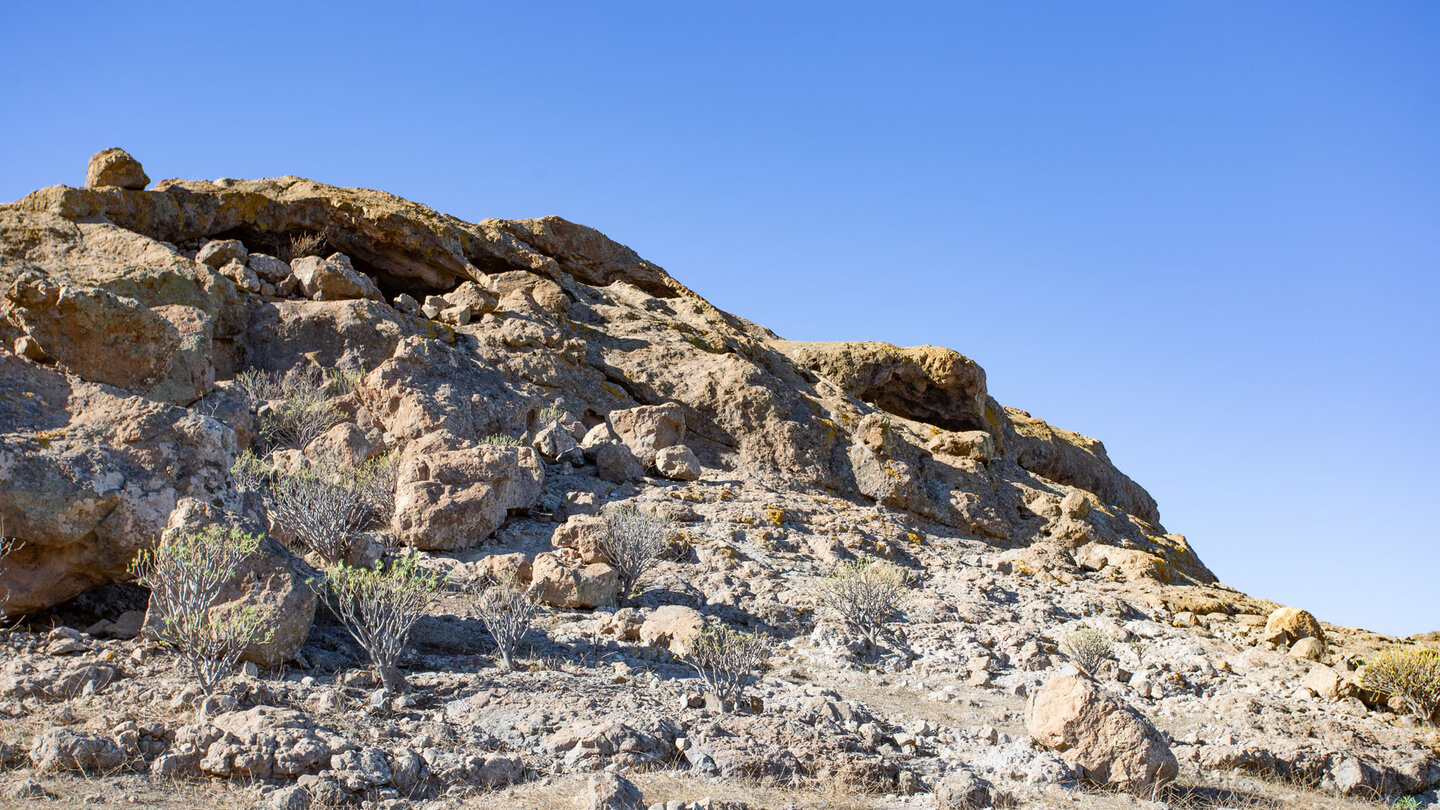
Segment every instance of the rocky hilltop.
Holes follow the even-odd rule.
[[[298,178],[155,183],[129,154],[110,149],[93,157],[85,188],[51,186],[0,208],[0,514],[15,547],[2,568],[9,615],[26,617],[8,637],[0,759],[16,797],[81,796],[92,786],[66,772],[106,773],[101,802],[137,794],[163,804],[165,779],[205,786],[214,805],[541,806],[563,794],[609,808],[713,798],[701,806],[984,806],[996,802],[1072,805],[1069,786],[1082,784],[1158,796],[1163,782],[1257,802],[1347,802],[1423,792],[1440,783],[1436,736],[1362,681],[1364,659],[1396,641],[1331,625],[1219,585],[1183,536],[1166,531],[1153,497],[1111,463],[1103,444],[994,401],[978,364],[948,348],[792,341],[715,307],[656,265],[593,229],[558,218],[465,222],[377,190],[333,187]],[[274,475],[312,468],[356,469],[388,459],[387,510],[344,554],[357,567],[405,554],[451,583],[416,627],[399,690],[366,681],[364,656],[317,597],[318,561],[241,473],[252,462]],[[222,600],[264,613],[276,632],[244,653],[251,664],[222,695],[198,695],[169,653],[142,633],[149,595],[132,582],[136,554],[204,524],[241,525],[267,537]],[[909,591],[882,644],[856,643],[818,608],[817,584],[848,561],[884,561],[904,572]],[[686,634],[707,626],[759,631],[773,642],[748,707],[714,706],[683,661]],[[494,666],[490,638],[469,610],[467,583],[515,576],[545,608],[513,671]],[[673,521],[673,547],[632,600],[598,540],[608,511],[624,504]],[[253,380],[326,379],[325,423],[280,442],[271,427],[282,398],[257,396]],[[1063,641],[1084,624],[1113,642],[1109,662],[1089,675],[1064,668]],[[1104,790],[1079,795],[1099,808],[1121,800]]]

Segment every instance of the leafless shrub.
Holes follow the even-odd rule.
[[[395,493],[401,456],[399,450],[393,450],[374,458],[357,468],[353,476],[354,483],[372,507],[372,523],[388,527],[394,514],[395,504]]]
[[[1382,652],[1366,663],[1362,678],[1363,686],[1383,695],[1398,698],[1420,723],[1429,723],[1440,708],[1440,652],[1418,648],[1397,648]]]
[[[474,600],[472,610],[484,625],[495,643],[500,656],[502,669],[510,670],[514,668],[514,651],[530,628],[538,609],[536,599],[516,581],[511,581],[496,583],[487,583]]]
[[[891,638],[885,624],[898,616],[911,587],[908,574],[897,565],[883,561],[854,561],[839,564],[831,575],[821,580],[815,590],[820,607],[840,622],[844,628],[873,647]]]
[[[151,550],[142,551],[130,567],[138,582],[151,590],[151,612],[155,620],[149,631],[159,642],[175,650],[207,695],[232,671],[241,654],[252,644],[268,642],[272,635],[271,620],[257,606],[220,612],[212,610],[225,587],[239,574],[241,566],[257,551],[261,538],[238,530],[209,526],[199,531],[181,534]]]
[[[604,527],[596,543],[599,554],[618,574],[620,581],[620,598],[622,602],[631,598],[639,581],[664,558],[675,530],[673,519],[629,506],[607,508],[603,515]]]
[[[277,249],[278,255],[277,257],[288,263],[298,258],[323,255],[327,239],[316,231],[291,235],[287,241],[280,243]]]
[[[714,695],[726,709],[739,705],[745,688],[759,672],[769,651],[769,638],[763,635],[739,632],[724,626],[710,626],[693,631],[685,640],[686,651],[683,658],[698,674],[708,694]]]
[[[297,472],[279,474],[268,493],[267,506],[273,519],[305,547],[330,564],[338,563],[346,558],[357,539],[374,518],[375,508],[361,487],[356,485],[351,472],[322,467],[308,467]]]
[[[268,401],[282,398],[284,394],[284,375],[256,368],[248,368],[236,374],[234,381],[253,410]]]
[[[288,396],[276,402],[260,414],[258,431],[268,446],[301,449],[309,445],[313,440],[344,420],[344,414],[329,401],[323,391],[319,393],[301,393]]]
[[[364,648],[384,688],[397,689],[404,684],[398,665],[412,629],[430,602],[444,586],[444,576],[421,571],[414,556],[404,556],[368,569],[355,568],[342,564],[327,567],[318,588],[331,608],[342,621],[351,635]]]
[[[1079,669],[1087,674],[1095,676],[1104,662],[1114,658],[1113,646],[1110,638],[1100,631],[1082,624],[1076,631],[1063,637],[1058,644],[1059,651]]]

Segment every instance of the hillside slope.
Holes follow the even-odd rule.
[[[327,800],[441,807],[504,785],[518,804],[550,776],[662,765],[725,788],[776,779],[811,792],[836,784],[860,806],[940,801],[966,778],[1043,807],[1074,781],[1107,781],[1065,746],[1045,745],[1026,703],[1064,661],[1056,644],[1083,624],[1104,630],[1116,649],[1103,688],[1152,717],[1191,785],[1243,768],[1322,787],[1333,797],[1420,792],[1440,783],[1435,734],[1414,728],[1359,680],[1363,658],[1395,641],[1345,628],[1277,629],[1274,605],[1221,587],[1182,535],[1167,532],[1153,497],[1111,463],[1102,444],[994,401],[980,366],[949,348],[791,341],[719,309],[626,246],[560,217],[468,223],[379,191],[332,187],[297,178],[148,183],[127,156],[102,153],[92,188],[46,187],[0,211],[0,518],[18,545],[2,570],[11,614],[26,614],[0,688],[19,708],[3,728],[24,746],[67,725],[123,741],[115,778],[153,789],[138,773],[253,778],[268,802]],[[406,547],[455,586],[418,626],[399,697],[360,678],[361,658],[311,589],[321,563],[234,464],[243,456],[273,475],[392,464],[387,509],[345,553],[362,565]],[[194,718],[175,662],[136,635],[147,595],[127,582],[137,552],[206,523],[235,524],[272,535],[223,599],[272,615],[277,633],[245,654],[262,668]],[[685,631],[710,624],[762,631],[775,641],[752,711],[715,711],[679,660]],[[847,559],[895,563],[915,587],[883,645],[856,644],[817,604],[816,583]],[[549,610],[528,644],[529,670],[494,670],[469,587],[501,572],[517,575]],[[676,547],[627,606],[596,539],[606,511],[624,503],[674,520]],[[325,422],[301,439],[273,430],[284,394],[256,394],[254,380],[325,380]],[[152,713],[159,682],[182,693],[161,718]],[[1226,788],[1270,801],[1275,789],[1247,784]],[[32,789],[71,791],[62,779]]]

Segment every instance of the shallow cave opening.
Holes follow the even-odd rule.
[[[33,630],[41,630],[56,626],[68,626],[84,631],[103,621],[113,622],[123,614],[132,611],[144,612],[148,607],[150,590],[132,582],[119,582],[96,586],[60,604],[29,614],[19,621],[21,625]]]
[[[301,255],[327,256],[336,252],[345,253],[356,270],[372,278],[387,301],[391,301],[400,294],[408,294],[423,302],[425,296],[443,294],[451,291],[463,281],[459,277],[447,276],[442,284],[435,284],[413,276],[395,273],[370,261],[353,248],[345,246],[346,238],[329,230],[303,230],[275,231],[263,230],[248,226],[241,226],[207,237],[209,239],[237,239],[243,243],[248,251],[267,254],[288,262],[296,258],[295,249],[305,250]],[[314,239],[313,244],[303,245],[297,243],[307,238]]]
[[[932,390],[904,393],[894,391],[890,386],[860,392],[859,399],[889,413],[951,431],[988,431],[983,415],[971,413],[964,403],[955,401],[939,392]]]

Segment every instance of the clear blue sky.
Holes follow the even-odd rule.
[[[380,187],[468,219],[557,214],[604,229],[721,306],[795,339],[864,339],[949,345],[982,363],[998,400],[1104,440],[1116,462],[1157,496],[1167,528],[1186,534],[1226,584],[1309,609],[1323,619],[1401,634],[1440,629],[1437,351],[1440,339],[1440,4],[1432,2],[1063,2],[1042,3],[424,3],[276,4],[6,2],[0,9],[0,199],[54,183],[81,184],[88,155],[112,144],[132,150],[155,179],[304,175],[335,184]]]

